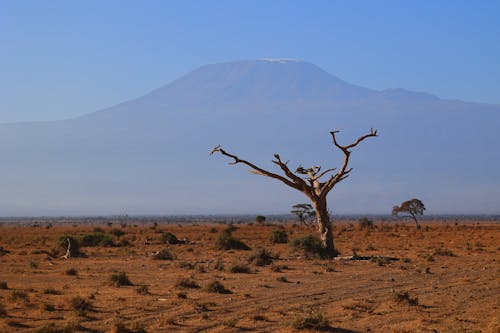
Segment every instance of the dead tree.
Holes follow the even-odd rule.
[[[71,242],[69,238],[67,238],[67,242],[68,244],[66,252],[66,254],[61,258],[68,259],[71,257]]]
[[[281,159],[279,154],[274,154],[274,158],[273,163],[279,166],[284,174],[284,176],[263,169],[248,161],[241,159],[237,156],[229,153],[222,149],[220,145],[216,147],[211,151],[211,155],[218,152],[235,160],[230,165],[241,163],[250,167],[252,173],[276,179],[293,188],[304,193],[310,200],[314,207],[323,251],[325,256],[333,257],[337,254],[334,246],[332,230],[330,218],[327,206],[327,195],[334,187],[338,183],[347,178],[352,170],[352,168],[348,168],[351,150],[364,140],[368,138],[377,136],[377,130],[371,129],[369,133],[360,137],[352,143],[348,145],[340,145],[337,141],[336,134],[340,131],[334,131],[330,132],[332,139],[334,145],[343,152],[344,156],[343,163],[336,173],[330,175],[329,180],[321,181],[323,177],[337,170],[336,168],[327,169],[322,171],[321,166],[313,166],[307,169],[300,166],[293,173],[288,166],[288,161],[284,162]]]

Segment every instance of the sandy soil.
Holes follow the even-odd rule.
[[[329,322],[329,332],[500,332],[499,305],[500,299],[498,253],[500,246],[500,224],[479,224],[472,221],[447,224],[432,223],[424,225],[420,233],[411,225],[377,224],[372,230],[362,229],[355,223],[336,223],[334,232],[336,245],[344,257],[356,253],[361,256],[390,256],[401,260],[324,260],[316,258],[305,258],[303,252],[294,250],[289,244],[272,244],[268,236],[280,226],[241,225],[233,234],[253,250],[216,250],[216,238],[227,225],[161,225],[155,228],[151,226],[99,226],[116,245],[128,241],[130,245],[109,247],[103,246],[81,247],[85,257],[61,258],[52,251],[61,235],[69,235],[77,239],[92,233],[97,226],[0,227],[0,245],[5,251],[0,256],[0,332],[58,332],[56,328],[67,328],[59,332],[241,332],[293,332],[302,330],[293,326],[299,319],[322,314]],[[259,266],[248,262],[247,257],[260,246],[279,256],[271,265]],[[316,231],[287,224],[284,228],[291,240]],[[134,285],[117,287],[110,283],[111,274],[125,272]],[[161,236],[167,230],[188,243],[174,245],[161,243]],[[151,253],[166,248],[174,255],[174,260],[153,260]],[[229,290],[226,294],[209,292],[205,286],[216,280]],[[177,285],[181,279],[193,279],[201,288],[183,288]],[[90,304],[91,309],[81,309],[71,303],[78,296]],[[237,263],[248,266],[250,273],[232,273],[231,268]],[[112,229],[125,232],[119,237],[109,234]],[[76,269],[76,275],[70,275],[69,269]],[[147,238],[151,244],[143,244]]]

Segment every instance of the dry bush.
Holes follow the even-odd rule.
[[[75,296],[69,300],[69,304],[72,309],[76,311],[79,316],[86,316],[88,311],[92,311],[93,310],[93,306],[90,301],[89,301],[85,299],[80,296]]]
[[[232,232],[233,228],[229,227],[220,234],[218,236],[216,240],[216,248],[220,250],[229,250],[233,249],[240,250],[250,250],[250,247],[249,247],[240,240],[232,236]]]
[[[63,326],[58,326],[54,323],[50,323],[50,324],[45,325],[35,330],[35,333],[71,333],[75,332],[76,326],[75,324],[71,323],[69,323]]]
[[[233,293],[232,292],[224,287],[224,285],[218,281],[212,281],[206,286],[205,290],[212,293],[229,294]]]
[[[164,248],[153,254],[152,258],[156,260],[173,260],[174,258],[173,256],[167,248]]]
[[[406,303],[409,305],[413,306],[417,306],[418,304],[418,299],[417,297],[413,297],[413,298],[410,296],[408,291],[400,291],[398,292],[394,291],[393,294],[393,300],[399,303]]]
[[[288,235],[286,231],[281,229],[282,230],[276,230],[271,233],[269,237],[269,240],[273,243],[288,243]]]
[[[1,302],[0,305],[0,317],[4,317],[7,316],[7,312],[3,304]]]
[[[4,281],[0,281],[0,288],[1,290],[5,290],[9,289],[7,284],[8,283]]]
[[[292,247],[295,251],[299,250],[303,251],[305,257],[313,257],[328,258],[329,254],[324,251],[326,250],[322,248],[320,239],[313,235],[310,235],[295,239],[290,243]]]
[[[181,288],[197,289],[200,288],[196,281],[195,281],[191,278],[181,278],[183,279],[179,279],[176,284],[176,287]]]
[[[329,321],[321,314],[313,314],[308,316],[297,318],[291,324],[294,329],[301,330],[306,330],[325,331],[330,330]]]
[[[233,263],[229,270],[232,273],[251,273],[251,270],[249,266],[245,264],[239,263]]]
[[[247,258],[250,263],[254,263],[257,266],[264,266],[269,265],[272,263],[276,256],[275,256],[268,250],[264,248],[258,248],[250,255]]]
[[[109,280],[111,284],[117,287],[126,286],[132,286],[133,284],[130,280],[125,272],[115,272],[110,276]]]
[[[74,276],[78,275],[78,273],[76,269],[74,268],[70,268],[66,270],[65,273],[67,275]]]
[[[169,232],[163,232],[161,236],[161,241],[162,243],[174,245],[179,244],[184,244],[185,242],[178,239],[173,233]]]

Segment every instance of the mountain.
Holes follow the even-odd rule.
[[[230,62],[203,66],[172,82],[139,98],[73,119],[51,122],[0,124],[0,175],[0,215],[18,215],[141,214],[286,213],[293,204],[307,201],[303,195],[273,180],[249,174],[244,166],[229,166],[222,156],[209,157],[209,150],[220,143],[227,150],[267,168],[278,171],[270,161],[276,152],[290,162],[290,167],[314,165],[339,166],[341,156],[330,142],[329,130],[340,130],[339,141],[348,142],[376,127],[381,135],[364,142],[352,153],[353,174],[330,193],[330,206],[334,213],[388,213],[394,204],[413,197],[421,198],[431,213],[499,213],[500,181],[500,156],[499,143],[500,106],[441,99],[433,95],[400,89],[372,90],[348,83],[307,62],[277,59]]]

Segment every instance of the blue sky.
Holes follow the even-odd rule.
[[[500,104],[500,1],[245,1],[38,1],[0,0],[0,122],[62,119],[97,110],[139,96],[168,82],[203,64],[245,59],[277,57],[296,58],[314,63],[349,82],[375,89],[397,87],[433,93],[441,97]]]

